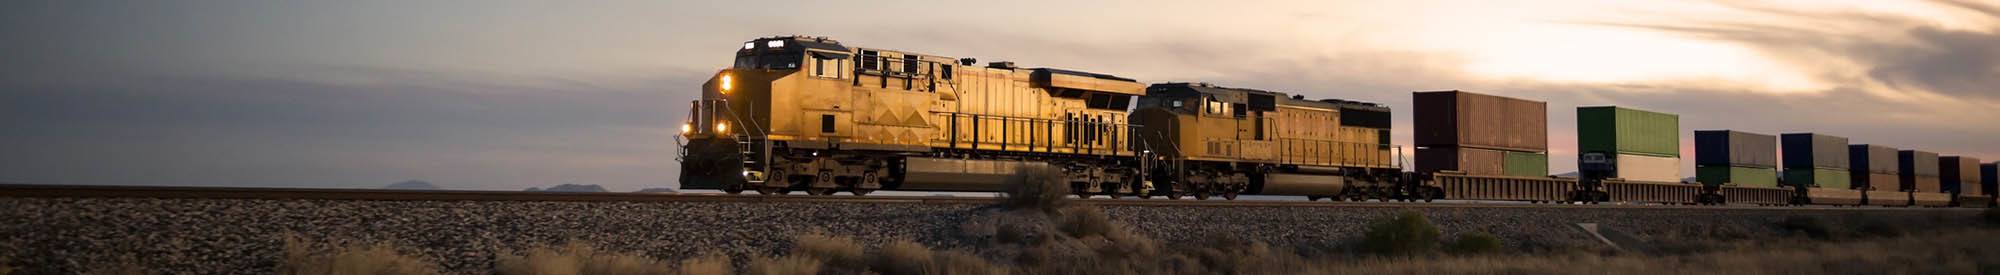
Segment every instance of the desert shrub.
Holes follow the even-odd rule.
[[[1072,237],[1104,236],[1110,233],[1113,229],[1110,219],[1106,213],[1094,207],[1071,207],[1060,211],[1056,218],[1059,228],[1066,234]]]
[[[1367,252],[1383,255],[1402,256],[1424,254],[1432,251],[1437,244],[1440,231],[1418,212],[1406,211],[1390,219],[1379,221],[1371,225],[1366,232],[1361,244],[1362,248]]]
[[[690,258],[682,261],[677,271],[677,275],[699,275],[722,274],[732,274],[731,260],[728,255],[720,254],[711,254],[704,256]]]
[[[869,260],[871,271],[888,275],[915,274],[1005,274],[1005,269],[999,268],[984,259],[971,254],[955,251],[935,252],[920,244],[904,240],[898,240],[884,246],[877,250],[873,258]]]
[[[1802,216],[1791,216],[1777,223],[1777,227],[1784,232],[1796,236],[1801,235],[1815,239],[1826,239],[1830,237],[1830,232],[1824,222],[1814,217]]]
[[[924,274],[934,268],[934,254],[929,248],[917,243],[905,240],[896,240],[878,249],[869,263],[873,271],[891,275],[902,274]]]
[[[825,268],[855,271],[866,269],[864,261],[865,251],[864,247],[848,237],[832,236],[816,232],[812,232],[797,237],[789,255],[797,257],[807,257],[822,263]]]
[[[496,272],[502,274],[534,275],[605,274],[670,274],[673,270],[659,260],[641,255],[599,251],[596,247],[584,242],[573,241],[560,247],[539,247],[531,249],[524,255],[503,254],[496,259]]]
[[[296,237],[287,236],[285,240],[284,257],[277,267],[277,273],[284,274],[437,274],[436,265],[412,256],[400,253],[391,246],[386,244],[360,245],[342,246],[326,253],[312,253],[310,243]]]
[[[1445,245],[1445,251],[1452,254],[1461,255],[1467,255],[1484,254],[1498,252],[1502,247],[1500,240],[1496,237],[1490,234],[1482,232],[1475,232],[1462,235],[1457,239]]]
[[[816,258],[793,255],[773,258],[769,257],[756,257],[752,259],[744,270],[746,275],[806,275],[819,274],[824,264]]]
[[[1863,236],[1872,237],[1881,237],[1890,238],[1903,236],[1905,233],[1902,228],[1883,221],[1875,220],[1870,220],[1863,223],[1856,228],[1856,233]]]
[[[984,274],[991,275],[1008,274],[1008,269],[995,265],[985,259],[973,254],[962,251],[952,250],[938,252],[933,255],[935,272],[925,274],[960,274],[973,275]]]
[[[1981,212],[1982,219],[1989,225],[1996,226],[2000,226],[2000,208],[1990,208]]]
[[[1068,204],[1067,197],[1071,192],[1064,174],[1060,169],[1051,167],[1023,166],[1007,179],[1004,206],[1010,209],[1024,210],[1029,209],[1048,211],[1055,211]]]

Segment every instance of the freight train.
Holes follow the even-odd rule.
[[[990,62],[890,49],[851,47],[824,37],[782,36],[748,40],[736,51],[734,64],[706,81],[679,134],[682,188],[779,194],[801,191],[812,195],[865,194],[879,190],[996,192],[1006,188],[1004,179],[1022,167],[1059,168],[1077,196],[1233,199],[1240,195],[1273,195],[1355,201],[1501,200],[1546,203],[1604,203],[1941,206],[1989,206],[1993,199],[1993,165],[1970,158],[1868,145],[1847,145],[1844,138],[1810,134],[1784,134],[1785,160],[1779,173],[1776,136],[1731,131],[1696,131],[1698,178],[1695,184],[1680,181],[1679,124],[1676,115],[1612,106],[1579,108],[1579,177],[1548,176],[1546,103],[1460,91],[1415,92],[1415,147],[1408,151],[1390,142],[1392,110],[1386,105],[1198,83],[1149,84],[1108,74]]]

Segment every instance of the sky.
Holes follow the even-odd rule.
[[[826,36],[858,46],[1106,73],[1151,82],[1203,82],[1328,98],[1381,102],[1396,109],[1395,144],[1410,145],[1410,91],[1466,90],[1549,102],[1552,173],[1575,170],[1575,106],[1614,105],[1681,114],[1684,155],[1692,156],[1692,130],[1729,129],[1766,133],[1814,132],[1847,137],[1853,142],[2000,160],[2000,10],[2000,4],[1970,1],[1074,1],[692,1],[155,1],[30,1],[11,2],[0,16],[0,183],[374,188],[405,180],[425,180],[447,188],[509,190],[568,183],[602,185],[616,192],[677,185],[675,130],[706,77],[727,66],[740,42],[760,37],[795,34]],[[1684,175],[1693,176],[1691,158],[1683,161]]]

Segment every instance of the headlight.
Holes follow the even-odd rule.
[[[721,92],[725,94],[733,89],[733,76],[728,74],[723,74],[720,79],[720,83],[719,87]]]
[[[727,133],[728,129],[728,124],[725,122],[717,122],[715,126],[715,131],[718,133]]]
[[[687,134],[691,133],[693,129],[691,123],[684,123],[680,128],[682,134]]]

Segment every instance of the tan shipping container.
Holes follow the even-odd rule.
[[[1416,143],[1420,146],[1447,145],[1465,147],[1475,147],[1534,152],[1546,151],[1548,147],[1548,123],[1546,103],[1528,100],[1458,91],[1414,92],[1414,102]]]

